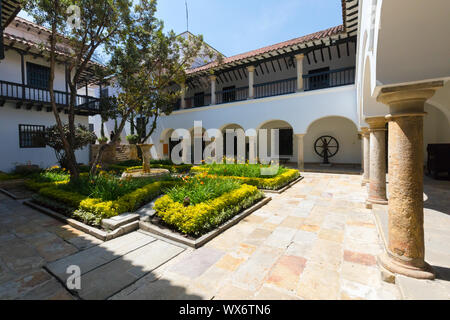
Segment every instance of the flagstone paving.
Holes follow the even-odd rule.
[[[403,279],[398,281],[402,291],[395,285],[382,282],[375,258],[382,250],[382,241],[376,227],[374,211],[365,208],[366,190],[360,186],[361,176],[340,174],[304,173],[305,178],[282,194],[271,195],[273,200],[199,249],[184,248],[140,231],[135,232],[104,243],[4,196],[0,194],[0,299],[196,299],[397,299],[414,297],[414,288],[418,288],[424,298],[439,290],[441,298],[450,291],[441,281],[449,281],[448,240],[448,230],[449,226],[448,200],[439,201],[442,191],[436,190],[428,194],[434,200],[426,202],[425,230],[432,264],[439,267],[439,282],[419,283]],[[82,272],[82,289],[73,295],[61,285],[68,276],[65,271],[70,264],[80,265]],[[434,209],[433,220],[427,219],[427,211],[430,206]]]
[[[72,299],[73,297],[54,277],[43,268],[45,264],[101,243],[101,241],[95,238],[32,209],[0,193],[0,299]]]
[[[376,263],[376,256],[382,249],[373,214],[365,208],[366,190],[360,186],[360,176],[305,173],[305,179],[282,194],[271,195],[274,200],[196,251],[189,249],[155,271],[112,297],[112,299],[317,299],[400,299],[400,293],[395,285],[382,282]],[[174,290],[171,286],[184,288],[184,290]]]

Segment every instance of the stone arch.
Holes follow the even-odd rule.
[[[427,156],[427,148],[428,144],[446,143],[450,143],[450,119],[447,114],[444,110],[433,104],[426,102],[424,111],[428,114],[424,117],[424,136],[424,163],[426,166]]]
[[[171,140],[171,136],[175,129],[171,128],[166,128],[168,129],[165,129],[161,132],[160,137],[159,143],[160,147],[159,153],[163,159],[170,159],[170,155],[173,144]]]
[[[293,126],[288,122],[284,120],[275,119],[271,119],[263,122],[258,125],[257,129],[268,129],[267,144],[267,148],[268,154],[272,155],[271,144],[271,129],[279,129],[279,154],[281,162],[295,162],[297,157],[297,146],[295,134]],[[260,149],[261,143],[258,136],[258,156]]]
[[[330,115],[331,116],[322,117],[310,123],[304,138],[304,159],[305,163],[320,163],[323,159],[317,155],[314,149],[314,143],[320,136],[327,135],[333,136],[339,143],[339,151],[335,156],[329,159],[330,163],[353,164],[361,164],[361,141],[358,132],[358,128],[354,121],[346,117]]]

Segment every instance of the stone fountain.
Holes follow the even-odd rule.
[[[166,169],[154,168],[150,168],[150,161],[151,157],[150,150],[153,144],[136,144],[141,149],[143,162],[142,165],[142,169],[138,169],[125,171],[122,175],[122,179],[127,178],[139,178],[160,177],[165,176],[170,174],[170,171]]]

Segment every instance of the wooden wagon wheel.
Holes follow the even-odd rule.
[[[314,144],[314,149],[317,155],[318,155],[323,158],[323,164],[329,164],[328,158],[335,156],[339,150],[339,143],[334,137],[326,135],[328,136],[322,136],[317,139]]]

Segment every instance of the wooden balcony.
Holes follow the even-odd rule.
[[[309,91],[354,84],[355,80],[355,67],[350,67],[310,74],[303,75],[304,84],[303,91]],[[297,77],[257,84],[254,84],[254,95],[253,99],[257,99],[280,95],[291,94],[297,92]],[[215,92],[216,98],[216,104],[221,104],[241,101],[249,99],[249,86],[230,89]],[[201,94],[193,97],[185,98],[186,109],[206,106],[211,105],[211,94]],[[175,110],[180,110],[180,104],[179,102]]]
[[[31,110],[34,106],[36,110],[40,111],[44,110],[48,112],[52,111],[50,100],[50,91],[46,89],[37,88],[16,83],[0,80],[0,106],[4,106],[5,102],[14,102],[17,109],[24,108]],[[76,100],[76,113],[82,115],[94,115],[99,113],[100,107],[99,98],[83,95],[77,95]],[[68,102],[70,98],[70,93],[55,90],[55,99],[59,111],[65,111],[68,107]]]

